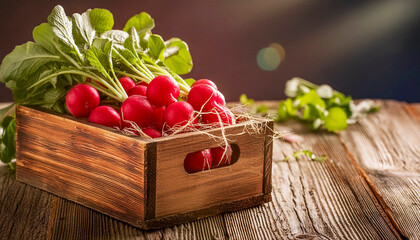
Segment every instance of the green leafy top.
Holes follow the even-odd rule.
[[[33,29],[33,35],[34,43],[30,41],[18,46],[3,59],[0,68],[0,82],[5,83],[13,92],[15,102],[19,104],[34,105],[62,113],[66,113],[65,100],[66,94],[71,87],[79,83],[89,84],[99,91],[103,98],[121,103],[126,99],[127,95],[118,79],[123,76],[129,76],[134,80],[148,83],[158,75],[167,75],[173,77],[179,84],[182,96],[188,95],[193,79],[184,80],[179,74],[184,74],[190,72],[192,68],[192,60],[187,44],[179,38],[173,38],[165,42],[162,37],[151,32],[154,26],[154,21],[149,14],[143,12],[129,19],[123,30],[113,29],[114,21],[112,13],[105,9],[89,9],[82,14],[76,13],[69,17],[61,6],[57,5],[48,17],[48,23],[42,23]],[[0,160],[8,164],[12,168],[11,160],[15,157],[15,130],[16,124],[14,116],[3,117],[4,112],[0,110]]]
[[[129,19],[122,30],[113,29],[114,21],[112,13],[105,9],[89,9],[82,14],[76,13],[69,17],[61,6],[57,5],[48,17],[48,23],[42,23],[33,29],[33,42],[28,42],[17,47],[3,59],[0,69],[0,81],[12,90],[16,103],[31,105],[36,105],[61,112],[65,112],[64,101],[66,92],[74,85],[78,83],[85,83],[94,87],[105,97],[114,99],[120,103],[128,97],[117,79],[122,76],[128,76],[137,81],[150,82],[156,75],[167,75],[173,77],[179,84],[184,95],[189,92],[191,86],[178,75],[190,72],[192,68],[192,60],[186,43],[176,37],[165,42],[162,37],[151,32],[154,26],[154,21],[149,14],[143,12]]]

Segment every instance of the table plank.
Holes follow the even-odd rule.
[[[2,164],[0,167],[0,239],[47,239],[50,223],[52,213],[53,199],[50,194],[43,191],[19,182],[15,181],[15,174],[11,174],[9,173],[6,165]]]
[[[124,237],[132,239],[144,239],[142,232],[111,218],[78,204],[74,203],[62,198],[56,197],[58,200],[54,221],[52,223],[51,239],[120,239]]]
[[[293,127],[304,139],[301,144],[292,144],[276,141],[274,149],[273,179],[273,201],[258,207],[226,214],[225,219],[229,234],[232,239],[296,239],[303,238],[308,239],[312,238],[319,239],[399,239],[400,237],[395,229],[391,226],[386,215],[375,198],[369,187],[345,154],[345,150],[339,141],[338,136],[333,134],[321,134],[306,131],[300,124]],[[312,162],[304,158],[297,160],[291,159],[287,162],[278,161],[296,151],[309,148],[319,155],[328,155],[328,160],[323,163]]]
[[[404,110],[403,104],[393,101],[385,101],[381,110],[377,113],[370,115],[366,118],[360,120],[358,124],[349,127],[349,129],[340,134],[341,139],[364,173],[366,180],[371,186],[377,197],[382,204],[384,209],[387,213],[397,229],[406,237],[410,239],[420,239],[420,233],[420,143],[420,126],[416,120]]]
[[[113,218],[105,215],[83,206],[62,198],[57,198],[59,199],[55,216],[52,228],[52,239],[163,239],[215,239],[225,239],[226,232],[221,215],[211,217],[176,226],[154,231],[143,231]]]
[[[412,104],[403,104],[404,107],[408,113],[418,121],[420,122],[420,103],[414,103]]]

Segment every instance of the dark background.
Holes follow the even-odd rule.
[[[393,1],[349,1],[327,0],[323,1],[295,0],[237,0],[215,1],[202,0],[176,1],[102,1],[95,0],[77,1],[34,1],[20,0],[8,1],[0,0],[0,60],[16,46],[32,39],[32,29],[46,20],[48,15],[56,4],[62,5],[68,16],[76,12],[82,13],[89,8],[106,8],[114,14],[115,23],[114,28],[121,29],[130,17],[142,11],[148,12],[155,20],[156,26],[153,31],[161,35],[165,39],[172,37],[179,37],[188,43],[193,57],[194,69],[187,77],[213,79],[229,101],[236,101],[242,92],[255,99],[284,99],[284,86],[286,81],[296,75],[319,84],[325,83],[355,98],[376,98],[393,99],[420,103],[420,1],[399,0]],[[257,64],[257,55],[259,51],[273,43],[277,43],[283,46],[286,54],[276,71],[263,71]],[[0,84],[0,101],[12,101],[12,95],[4,84]]]

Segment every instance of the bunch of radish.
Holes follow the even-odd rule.
[[[129,97],[119,106],[112,107],[101,103],[100,94],[95,88],[87,84],[78,84],[71,88],[66,97],[66,105],[69,112],[74,116],[80,118],[87,118],[91,122],[109,127],[117,128],[138,135],[154,138],[203,128],[220,127],[235,124],[235,117],[225,105],[225,98],[214,83],[207,79],[196,80],[192,85],[185,101],[179,101],[180,88],[177,82],[169,76],[162,75],[156,77],[148,84],[143,82],[135,83],[130,77],[123,77],[118,80]],[[186,172],[191,173],[218,167],[230,165],[232,156],[232,149],[229,144],[224,146],[190,153],[185,157],[184,166]]]

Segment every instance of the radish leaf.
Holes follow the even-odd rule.
[[[310,90],[310,91],[297,97],[296,100],[297,101],[298,101],[300,106],[304,106],[310,104],[314,106],[318,106],[321,109],[325,109],[326,105],[324,101],[319,97],[316,91],[312,90]]]
[[[123,29],[123,31],[124,31],[128,32],[131,27],[134,27],[137,31],[139,35],[143,34],[152,30],[155,26],[154,21],[148,13],[144,12],[141,13],[136,15],[130,18],[125,25]]]
[[[65,46],[72,51],[74,51],[79,60],[82,60],[83,58],[74,40],[72,32],[72,23],[69,19],[65,13],[64,9],[59,5],[57,5],[48,17],[48,21],[51,25],[52,26],[52,30],[57,37],[60,41]]]
[[[188,78],[183,80],[191,87],[192,85],[196,80],[192,78]]]
[[[89,21],[90,17],[89,17],[91,10],[87,11],[81,15],[77,13],[73,14],[73,34],[77,44],[83,48],[81,49],[86,49],[92,45],[96,32],[93,27],[91,23],[91,21]]]
[[[57,47],[57,41],[56,41],[54,32],[53,32],[50,24],[48,23],[43,23],[33,29],[33,38],[35,42],[53,54],[59,55],[59,54],[56,48]]]
[[[15,159],[16,147],[15,135],[16,129],[16,124],[15,117],[13,116],[6,116],[2,121],[0,125],[0,160],[5,163],[10,163],[12,159]]]
[[[141,48],[143,49],[147,49],[148,45],[148,40],[151,34],[150,30],[149,32],[145,32],[141,34],[138,34],[140,42],[139,43]]]
[[[328,115],[324,118],[325,124],[325,128],[329,131],[333,132],[343,130],[347,128],[347,117],[346,112],[342,109],[338,107],[334,107],[330,109],[329,108]]]
[[[56,55],[52,54],[39,45],[32,42],[28,42],[18,46],[10,53],[4,58],[2,63],[0,67],[0,82],[6,83],[10,80],[22,81],[37,71],[42,66],[49,62],[61,61],[60,57]]]
[[[124,47],[128,49],[130,51],[138,58],[137,50],[141,50],[140,44],[140,40],[137,32],[135,28],[133,27],[129,30],[130,32],[129,37],[125,40],[124,45]]]
[[[177,74],[188,74],[191,70],[193,65],[191,55],[189,51],[188,46],[185,42],[177,38],[173,38],[166,42],[165,41],[166,48],[163,54],[164,58],[164,64],[170,69]]]
[[[105,38],[111,41],[113,41],[118,44],[123,45],[125,41],[129,36],[130,35],[126,32],[119,30],[110,30],[101,34],[101,38]]]
[[[97,32],[101,34],[102,33],[110,30],[113,28],[114,24],[113,14],[109,11],[105,9],[103,9],[95,8],[89,12],[89,19],[92,26]]]
[[[163,60],[163,53],[165,49],[165,44],[161,36],[154,34],[153,34],[149,37],[148,44],[149,52],[152,58],[156,60]]]
[[[45,94],[43,100],[44,100],[44,104],[42,106],[48,109],[50,109],[61,99],[67,94],[67,90],[63,88],[53,89],[55,88],[50,88]]]
[[[106,78],[112,80],[111,76],[109,75],[107,70],[109,69],[109,61],[106,53],[100,49],[97,48],[93,46],[88,50],[87,57],[91,65],[95,67],[102,75],[106,76]]]

